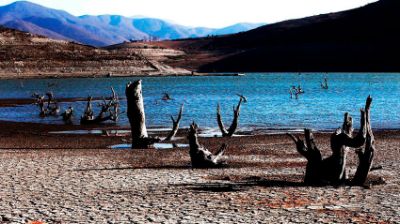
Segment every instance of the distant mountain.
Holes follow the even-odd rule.
[[[216,30],[210,33],[210,34],[215,35],[221,35],[232,34],[246,31],[254,29],[261,26],[265,25],[265,23],[237,23],[237,24]]]
[[[152,44],[165,48],[187,49],[187,55],[178,57],[175,61],[179,61],[181,67],[196,68],[200,71],[205,72],[269,72],[280,71],[297,72],[301,71],[316,72],[400,72],[400,64],[397,56],[400,52],[400,0],[381,0],[358,8],[345,11],[314,16],[306,18],[286,21],[257,28],[249,31],[236,34],[215,37],[176,41],[166,41]],[[176,64],[170,57],[168,63]]]
[[[115,44],[126,41],[146,39],[174,39],[200,37],[204,36],[226,34],[245,31],[255,28],[260,24],[237,24],[233,26],[220,29],[215,29],[198,27],[194,28],[173,24],[160,19],[148,18],[130,18],[117,15],[107,15],[93,16],[87,15],[76,17],[64,11],[47,8],[27,1],[18,1],[0,8],[0,24],[10,28],[12,28],[57,39],[72,40],[81,43],[96,46],[103,46]]]
[[[23,1],[19,1],[6,6],[0,7],[0,24],[6,27],[17,29],[35,34],[44,35],[53,38],[60,38],[66,40],[73,40],[82,43],[98,46],[107,44],[107,40],[102,37],[102,33],[96,34],[90,31],[96,28],[88,24],[82,25],[80,23],[80,19],[73,16],[64,11],[49,9],[33,3]]]

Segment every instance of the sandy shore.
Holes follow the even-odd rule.
[[[14,73],[0,74],[0,80],[17,79],[22,79],[20,80],[29,79],[54,79],[77,78],[100,78],[123,77],[133,77],[137,78],[146,77],[159,77],[182,76],[240,76],[241,73],[204,73],[196,72],[192,73],[186,70],[182,71],[162,72],[145,72],[131,73],[125,74],[121,72],[120,74],[115,74],[111,72],[105,72],[101,74],[85,73],[50,73],[46,74],[40,73],[28,73],[20,74]]]
[[[116,150],[106,149],[110,145],[125,142],[127,137],[121,136],[82,135],[56,135],[47,133],[51,131],[72,129],[68,126],[20,124],[0,121],[0,223],[25,223],[30,220],[39,220],[51,223],[270,223],[274,222],[281,223],[396,223],[400,222],[400,181],[399,177],[400,163],[400,131],[376,133],[377,145],[376,165],[382,165],[383,169],[371,173],[370,177],[373,181],[382,176],[387,183],[380,185],[374,185],[370,190],[359,187],[311,187],[302,185],[305,162],[297,153],[292,142],[285,135],[267,135],[235,138],[231,139],[217,138],[201,138],[201,143],[215,151],[223,141],[229,144],[225,159],[230,163],[229,167],[224,169],[191,169],[188,149],[154,150]],[[329,134],[316,134],[317,142],[325,155],[329,155]],[[354,173],[355,161],[354,153],[350,152],[350,173]],[[177,142],[186,143],[184,138]]]

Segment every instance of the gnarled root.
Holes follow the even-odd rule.
[[[198,128],[197,124],[193,122],[190,126],[189,134],[188,135],[190,150],[189,154],[190,154],[193,169],[194,168],[216,168],[221,167],[226,164],[225,162],[221,160],[221,158],[226,150],[227,146],[226,144],[223,144],[218,151],[214,154],[213,155],[210,151],[199,144],[197,136]]]
[[[305,137],[306,145],[300,138],[290,134],[288,134],[292,139],[295,142],[297,151],[307,159],[306,175],[305,176],[304,183],[313,185],[318,184],[332,184],[336,185],[345,183],[347,177],[345,171],[346,166],[347,148],[359,148],[365,144],[365,151],[357,150],[360,162],[356,173],[351,183],[354,185],[362,185],[365,183],[367,175],[371,168],[373,155],[375,150],[374,143],[374,139],[370,123],[370,106],[373,99],[369,96],[366,102],[365,108],[361,110],[360,128],[356,136],[354,138],[352,132],[353,132],[352,119],[347,112],[344,116],[344,121],[341,129],[336,130],[331,137],[331,145],[332,155],[326,159],[322,159],[321,153],[315,144],[311,131],[305,128]]]
[[[314,141],[313,133],[308,129],[304,129],[306,145],[299,137],[289,134],[288,134],[292,139],[295,142],[297,151],[307,159],[306,173],[305,174],[304,183],[308,185],[318,185],[322,183],[323,171],[322,173],[320,169],[323,163],[322,156]]]

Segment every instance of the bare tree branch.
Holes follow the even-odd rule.
[[[115,92],[113,87],[111,87],[112,95],[109,99],[108,97],[108,103],[105,98],[103,98],[103,102],[97,106],[101,107],[99,114],[95,117],[93,114],[93,111],[91,101],[92,103],[92,97],[89,96],[88,99],[87,105],[84,111],[84,113],[81,117],[80,123],[83,124],[96,124],[104,122],[109,120],[114,121],[114,122],[118,120],[119,102],[117,94]]]
[[[242,103],[243,99],[245,99],[242,95],[236,107],[233,108],[233,114],[234,112],[232,123],[229,128],[230,129],[226,129],[224,124],[222,118],[220,110],[220,104],[217,105],[217,122],[223,137],[232,137],[235,132],[238,126],[238,119],[239,119],[241,103]]]
[[[178,131],[179,127],[179,124],[182,117],[184,105],[182,104],[180,108],[180,110],[178,116],[176,120],[171,115],[171,119],[173,123],[173,127],[169,134],[168,135],[165,139],[164,141],[169,141],[173,139]]]

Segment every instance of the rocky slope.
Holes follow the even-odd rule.
[[[0,27],[0,78],[25,77],[52,77],[85,76],[105,76],[110,74],[121,75],[147,75],[157,74],[166,75],[187,73],[187,71],[182,69],[175,69],[171,67],[149,59],[145,57],[138,51],[131,51],[128,53],[125,51],[101,49],[65,41],[51,39],[44,37],[22,32],[16,30]]]
[[[201,58],[203,54],[208,54],[208,60],[194,60],[183,66],[197,69],[204,72],[270,72],[274,71],[287,72],[311,71],[320,72],[400,72],[400,66],[396,56],[400,50],[400,31],[399,27],[400,15],[400,0],[382,0],[353,10],[315,16],[301,19],[286,21],[261,27],[256,29],[238,34],[207,38],[175,41],[168,41],[153,43],[154,45],[186,51],[186,58]],[[181,57],[166,62],[172,64],[181,61]]]

